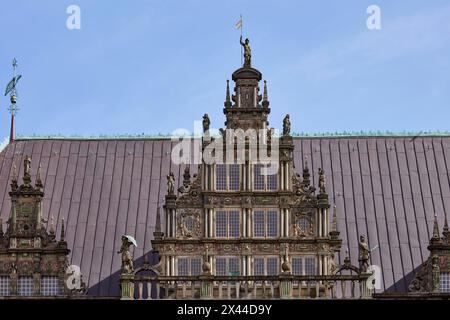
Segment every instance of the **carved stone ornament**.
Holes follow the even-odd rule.
[[[294,211],[292,215],[292,221],[291,230],[294,237],[302,238],[313,237],[314,235],[314,225],[312,217],[312,211]]]
[[[200,209],[180,209],[178,220],[178,231],[180,235],[187,238],[198,237],[200,236],[201,224]]]

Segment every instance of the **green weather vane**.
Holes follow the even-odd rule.
[[[11,81],[7,84],[4,95],[7,96],[9,92],[10,94],[11,92],[10,97],[11,104],[9,108],[8,109],[11,113],[14,116],[19,109],[16,104],[17,100],[17,91],[16,86],[18,82],[22,76],[20,75],[16,75],[17,62],[18,61],[14,58],[12,62],[13,70],[13,77]]]

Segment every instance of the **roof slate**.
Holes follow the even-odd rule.
[[[119,296],[120,256],[117,252],[122,233],[134,235],[138,243],[133,254],[139,264],[144,253],[150,252],[157,205],[162,205],[166,187],[166,175],[173,170],[178,185],[185,166],[177,166],[169,160],[174,142],[167,139],[142,138],[118,139],[56,139],[22,139],[6,146],[0,154],[0,215],[5,223],[10,213],[9,184],[14,161],[21,177],[23,168],[21,164],[25,155],[31,155],[33,180],[40,164],[45,190],[43,217],[47,220],[54,215],[59,233],[62,217],[67,223],[67,239],[71,254],[71,264],[79,265],[89,289],[88,294],[100,296]],[[449,181],[450,153],[450,136],[404,137],[375,137],[311,137],[295,138],[295,170],[300,173],[303,167],[304,157],[308,155],[312,184],[317,187],[319,167],[323,167],[327,177],[327,190],[331,202],[337,205],[338,225],[343,241],[343,249],[338,259],[342,260],[347,246],[353,264],[357,265],[359,234],[366,234],[370,248],[378,246],[372,253],[372,263],[381,267],[382,273],[382,291],[404,291],[417,268],[428,256],[427,247],[431,233],[434,214],[442,227],[445,213],[450,212],[450,185]],[[191,172],[196,172],[196,165],[191,165]]]

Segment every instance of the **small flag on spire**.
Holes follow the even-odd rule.
[[[242,20],[242,16],[241,16],[239,21],[235,24],[235,28],[238,29],[242,29],[242,25],[243,21]]]

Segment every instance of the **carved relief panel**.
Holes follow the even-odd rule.
[[[305,238],[314,237],[314,225],[315,221],[314,216],[315,209],[309,208],[297,208],[292,211],[291,224],[291,234],[295,237],[301,238]]]
[[[201,236],[201,230],[202,230],[201,226],[202,222],[201,213],[201,209],[182,208],[178,210],[177,215],[177,230],[178,236],[186,238],[197,238]]]

